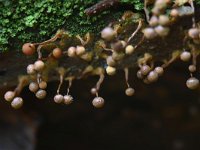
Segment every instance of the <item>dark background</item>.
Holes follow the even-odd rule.
[[[44,100],[37,100],[34,95],[25,88],[22,93],[25,103],[24,107],[19,110],[12,110],[9,105],[2,101],[0,133],[0,149],[33,149],[42,150],[46,149],[50,150],[75,149],[100,150],[110,149],[161,150],[200,150],[200,114],[199,107],[200,105],[199,90],[192,91],[186,88],[185,81],[189,78],[189,74],[187,70],[187,65],[180,65],[179,62],[166,70],[165,75],[159,79],[157,83],[149,85],[144,84],[135,77],[135,72],[131,70],[130,77],[131,85],[136,89],[136,94],[132,97],[125,96],[124,91],[126,87],[123,72],[120,72],[116,75],[112,77],[106,77],[106,81],[104,82],[100,91],[100,95],[105,99],[105,107],[98,109],[94,108],[91,103],[94,97],[90,93],[90,88],[94,86],[98,78],[96,77],[90,77],[86,79],[76,80],[73,84],[71,92],[74,98],[74,103],[68,106],[54,103],[53,100],[59,82],[52,82],[48,84],[48,97]],[[62,88],[63,95],[67,88],[67,82]]]

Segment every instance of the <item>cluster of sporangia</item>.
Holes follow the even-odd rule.
[[[101,38],[105,41],[100,44],[102,49],[108,53],[104,58],[106,61],[106,65],[103,67],[93,68],[89,67],[85,69],[85,73],[92,72],[91,74],[95,75],[99,75],[99,80],[96,84],[96,86],[91,89],[91,93],[96,96],[92,102],[93,106],[97,108],[101,108],[104,104],[104,99],[97,94],[103,81],[105,72],[109,75],[115,75],[118,65],[127,57],[133,54],[134,52],[144,39],[150,40],[159,37],[164,37],[168,35],[170,31],[169,26],[179,17],[179,13],[176,8],[172,8],[169,14],[166,14],[169,10],[168,6],[172,4],[170,0],[156,0],[152,9],[152,14],[149,19],[149,12],[145,10],[150,27],[143,29],[144,37],[137,45],[133,46],[131,43],[131,41],[135,35],[141,29],[142,25],[142,21],[139,21],[139,25],[129,38],[125,39],[119,39],[118,33],[117,29],[116,29],[111,26],[104,28],[101,32]],[[41,48],[46,44],[53,42],[62,37],[62,32],[57,34],[51,39],[47,41],[40,43],[27,43],[23,45],[22,50],[25,55],[33,55],[37,49],[38,55],[38,60],[33,63],[27,66],[27,74],[31,76],[31,80],[29,84],[29,90],[35,94],[38,99],[43,99],[46,97],[47,93],[45,89],[47,88],[47,81],[44,80],[43,73],[46,67],[45,59],[42,57]],[[164,69],[171,63],[176,59],[172,55],[172,59],[160,66],[154,67],[153,57],[150,53],[145,53],[143,57],[139,58],[137,63],[138,63],[139,70],[137,73],[137,77],[147,84],[157,81],[160,76],[164,74]],[[87,44],[90,38],[86,39],[86,42],[79,36],[77,36],[81,44],[74,46],[69,46],[66,52],[59,47],[54,48],[47,58],[53,58],[58,60],[62,57],[65,56],[73,58],[78,58],[87,61],[88,63],[92,61],[93,55],[87,50]],[[196,70],[196,58],[198,54],[195,50],[188,51],[184,50],[181,54],[178,55],[182,61],[186,62],[192,59],[192,63],[188,68],[190,72],[191,77],[186,81],[186,84],[189,89],[196,89],[199,85],[199,80],[192,75]],[[69,94],[72,83],[73,78],[68,78],[69,83],[67,91],[65,95],[60,94],[60,89],[64,81],[66,72],[65,68],[60,67],[56,69],[60,76],[60,81],[54,100],[57,103],[71,104],[73,101],[73,97]],[[11,102],[11,106],[16,109],[21,107],[23,104],[23,100],[20,96],[18,98],[20,86],[13,91],[6,92],[4,96],[5,100]],[[200,40],[200,29],[196,27],[194,22],[194,27],[188,30],[188,34],[186,36],[195,43],[199,44]],[[128,76],[129,72],[128,68],[124,68],[124,69],[127,88],[124,93],[128,96],[134,95],[135,91],[128,83]]]
[[[161,37],[165,37],[169,34],[170,30],[169,26],[175,22],[177,18],[181,17],[182,14],[179,13],[177,5],[179,4],[175,4],[173,5],[175,6],[170,9],[168,8],[173,4],[171,0],[156,0],[152,9],[152,15],[150,19],[149,18],[148,14],[149,14],[148,10],[146,8],[145,10],[150,27],[145,28],[143,31],[145,38],[149,39],[153,39],[157,37],[157,36]],[[186,84],[189,89],[194,89],[198,88],[199,84],[199,80],[197,78],[193,77],[193,73],[196,72],[196,58],[199,54],[197,50],[194,49],[194,46],[191,51],[187,51],[184,49],[182,53],[180,55],[180,59],[185,62],[190,61],[192,57],[192,63],[188,68],[191,77],[186,81]],[[189,29],[185,39],[192,39],[193,43],[198,45],[199,43],[200,45],[200,30],[197,26],[193,15],[192,22],[193,20],[193,28]],[[167,66],[168,65],[163,65],[163,67],[156,67],[153,73],[152,70],[147,77],[149,81],[145,81],[145,82],[149,82],[151,78],[149,76],[155,77],[154,78],[154,80],[157,80],[158,76],[162,75],[163,71],[163,68]],[[144,75],[148,74],[148,73],[151,69],[148,65],[144,65],[138,73],[138,77],[140,78],[142,73],[142,75]],[[194,7],[193,0],[188,0],[184,1],[184,3],[188,3],[191,7],[193,11],[193,13],[195,12]],[[181,1],[180,1],[181,4],[183,2]],[[177,0],[178,3],[179,1]]]
[[[144,36],[148,39],[153,39],[157,37],[157,36],[161,37],[165,37],[169,34],[170,28],[168,27],[171,23],[174,18],[174,17],[178,17],[178,11],[176,9],[172,9],[170,15],[171,16],[168,16],[166,11],[168,7],[169,4],[170,6],[171,1],[163,0],[157,0],[155,3],[153,8],[152,9],[152,14],[151,18],[147,17],[147,20],[150,26],[151,27],[148,27],[143,30]],[[148,16],[148,13],[147,14]]]

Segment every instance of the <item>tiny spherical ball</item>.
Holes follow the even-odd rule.
[[[64,98],[64,103],[67,105],[71,104],[74,100],[72,96],[70,95],[65,95]]]
[[[177,17],[179,16],[179,13],[177,9],[172,9],[170,13],[171,16],[176,18]]]
[[[159,24],[163,26],[165,26],[169,24],[170,22],[169,17],[165,15],[160,15],[159,18]]]
[[[90,90],[91,94],[95,95],[98,91],[96,88],[93,88]]]
[[[116,68],[109,66],[107,66],[106,71],[108,75],[114,75],[116,72]]]
[[[153,28],[145,28],[143,31],[145,38],[150,39],[154,39],[157,35],[157,34]]]
[[[47,82],[43,81],[42,80],[39,84],[39,88],[42,89],[46,89],[47,87]]]
[[[157,76],[162,76],[164,72],[164,71],[163,67],[157,67],[153,70],[159,75]]]
[[[134,47],[132,45],[128,45],[127,47],[126,45],[125,52],[128,56],[129,55],[133,53],[134,51]]]
[[[36,92],[37,92],[39,88],[38,83],[34,82],[31,82],[29,85],[29,89],[30,91],[35,93]]]
[[[186,86],[190,89],[195,89],[199,87],[199,80],[197,78],[193,77],[189,78],[186,82]]]
[[[158,77],[158,73],[154,71],[151,71],[148,75],[147,77],[148,81],[153,82],[157,81],[159,76]]]
[[[42,71],[44,69],[45,65],[43,61],[39,60],[37,60],[34,64],[34,69],[37,71]]]
[[[121,41],[118,41],[112,44],[111,45],[112,49],[117,52],[123,51],[124,49],[123,45]]]
[[[76,55],[76,48],[74,47],[69,47],[67,52],[69,57],[75,57]]]
[[[61,57],[63,53],[62,54],[62,50],[60,48],[56,48],[54,49],[53,50],[52,55],[57,59]]]
[[[104,106],[104,102],[105,103],[103,98],[101,97],[95,97],[92,102],[93,106],[97,108],[102,108]]]
[[[159,8],[157,9],[162,10],[167,7],[167,1],[163,0],[156,0],[155,5],[154,7]]]
[[[122,60],[124,58],[125,54],[121,52],[117,53],[119,52],[114,51],[112,54],[112,56],[113,60],[118,61]]]
[[[112,66],[112,67],[116,65],[116,63],[114,59],[113,60],[112,56],[108,56],[106,60],[108,66]]]
[[[146,65],[143,65],[140,70],[141,70],[142,75],[147,75],[151,70],[150,66]]]
[[[79,55],[80,55],[84,54],[86,50],[85,51],[85,47],[81,46],[77,46],[76,49],[76,54]]]
[[[4,99],[7,101],[12,101],[13,100],[15,96],[15,92],[11,91],[7,91],[4,96]]]
[[[149,25],[153,27],[153,26],[157,26],[158,24],[158,20],[157,16],[152,16],[150,20],[149,21]]]
[[[115,36],[115,32],[111,27],[108,27],[104,28],[101,32],[101,37],[106,40],[108,40],[108,41],[113,39]]]
[[[155,27],[155,31],[160,37],[164,37],[168,35],[170,30],[168,27],[164,27],[160,25]]]
[[[195,39],[199,38],[199,36],[200,32],[198,28],[191,28],[190,30],[189,28],[188,34],[190,38]]]
[[[18,108],[22,107],[23,103],[23,99],[20,97],[16,97],[16,99],[15,97],[11,103],[11,106],[15,109],[20,109]]]
[[[135,92],[135,90],[134,89],[129,87],[129,89],[128,87],[125,91],[125,94],[128,96],[133,96]]]
[[[161,14],[162,13],[162,9],[161,11],[158,7],[154,7],[151,11],[152,11],[153,15],[157,16]]]
[[[40,90],[35,93],[37,94],[35,94],[38,99],[44,99],[46,97],[47,93],[45,90],[40,89]]]
[[[191,53],[187,51],[185,51],[181,53],[180,58],[181,60],[185,62],[190,60],[191,58]]]
[[[124,48],[127,44],[127,42],[122,40],[120,41]]]
[[[193,73],[194,72],[196,71],[196,66],[194,65],[189,65],[188,70],[189,68],[189,71]]]
[[[138,70],[137,72],[137,76],[139,79],[143,79],[144,77],[144,76],[141,71],[142,70]]]
[[[27,74],[32,75],[36,73],[35,69],[33,64],[29,64],[27,67]]]
[[[35,45],[30,43],[25,43],[22,48],[22,51],[24,54],[30,56],[28,55],[33,55],[35,52]]]
[[[58,94],[54,96],[54,102],[58,103],[62,103],[64,100],[64,96],[60,94]]]

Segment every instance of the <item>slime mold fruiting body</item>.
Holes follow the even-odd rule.
[[[30,91],[33,92],[38,99],[42,99],[46,97],[47,92],[46,90],[48,79],[51,79],[51,73],[56,71],[59,76],[59,84],[53,100],[57,103],[71,104],[73,101],[73,97],[70,93],[70,89],[72,85],[73,80],[94,75],[99,77],[99,79],[94,87],[91,87],[90,93],[96,96],[95,97],[92,102],[93,106],[97,108],[101,108],[105,102],[103,98],[99,96],[100,88],[107,74],[112,76],[119,70],[124,70],[125,76],[125,83],[127,87],[124,92],[128,96],[132,96],[138,91],[129,84],[129,68],[140,68],[137,72],[137,77],[145,83],[148,84],[155,82],[163,75],[165,69],[178,58],[185,62],[190,61],[192,63],[189,67],[190,76],[186,83],[187,87],[190,89],[196,89],[199,85],[199,80],[192,75],[196,72],[197,61],[196,60],[199,54],[200,36],[200,29],[194,17],[195,11],[193,1],[188,0],[183,3],[180,1],[173,2],[168,0],[156,0],[154,1],[145,1],[145,12],[148,25],[147,25],[145,20],[139,15],[130,11],[125,12],[121,19],[105,27],[97,37],[89,33],[82,37],[80,35],[74,36],[69,35],[66,31],[60,30],[49,40],[39,43],[26,43],[22,48],[23,53],[26,55],[33,55],[37,50],[38,58],[34,63],[27,66],[27,75],[20,78],[20,83],[14,91],[10,91],[5,94],[5,99],[8,101],[12,101],[11,104],[14,108],[19,108],[23,103],[22,98],[18,97],[23,87],[29,84]],[[65,94],[59,92],[65,80],[69,83]],[[182,18],[191,21],[191,24],[185,27],[181,27]],[[171,44],[175,37],[179,44]],[[152,7],[152,11],[148,12],[148,7]],[[94,9],[99,8],[101,4],[97,5]],[[162,44],[157,45],[158,42]]]

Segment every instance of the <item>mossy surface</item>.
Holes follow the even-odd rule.
[[[118,11],[120,10],[113,9],[101,12],[101,13],[95,16],[90,17],[85,15],[84,10],[89,7],[100,1],[101,0],[89,0],[85,1],[81,0],[42,0],[44,1],[38,0],[0,0],[0,35],[0,52],[13,49],[19,50],[21,46],[24,42],[35,42],[44,40],[52,36],[59,29],[64,29],[68,31],[72,34],[83,34],[87,32],[92,32],[97,33],[105,26],[110,22],[120,17],[124,10]],[[121,0],[122,3],[133,5],[133,8],[137,10],[141,10],[143,6],[142,2],[139,0]]]

